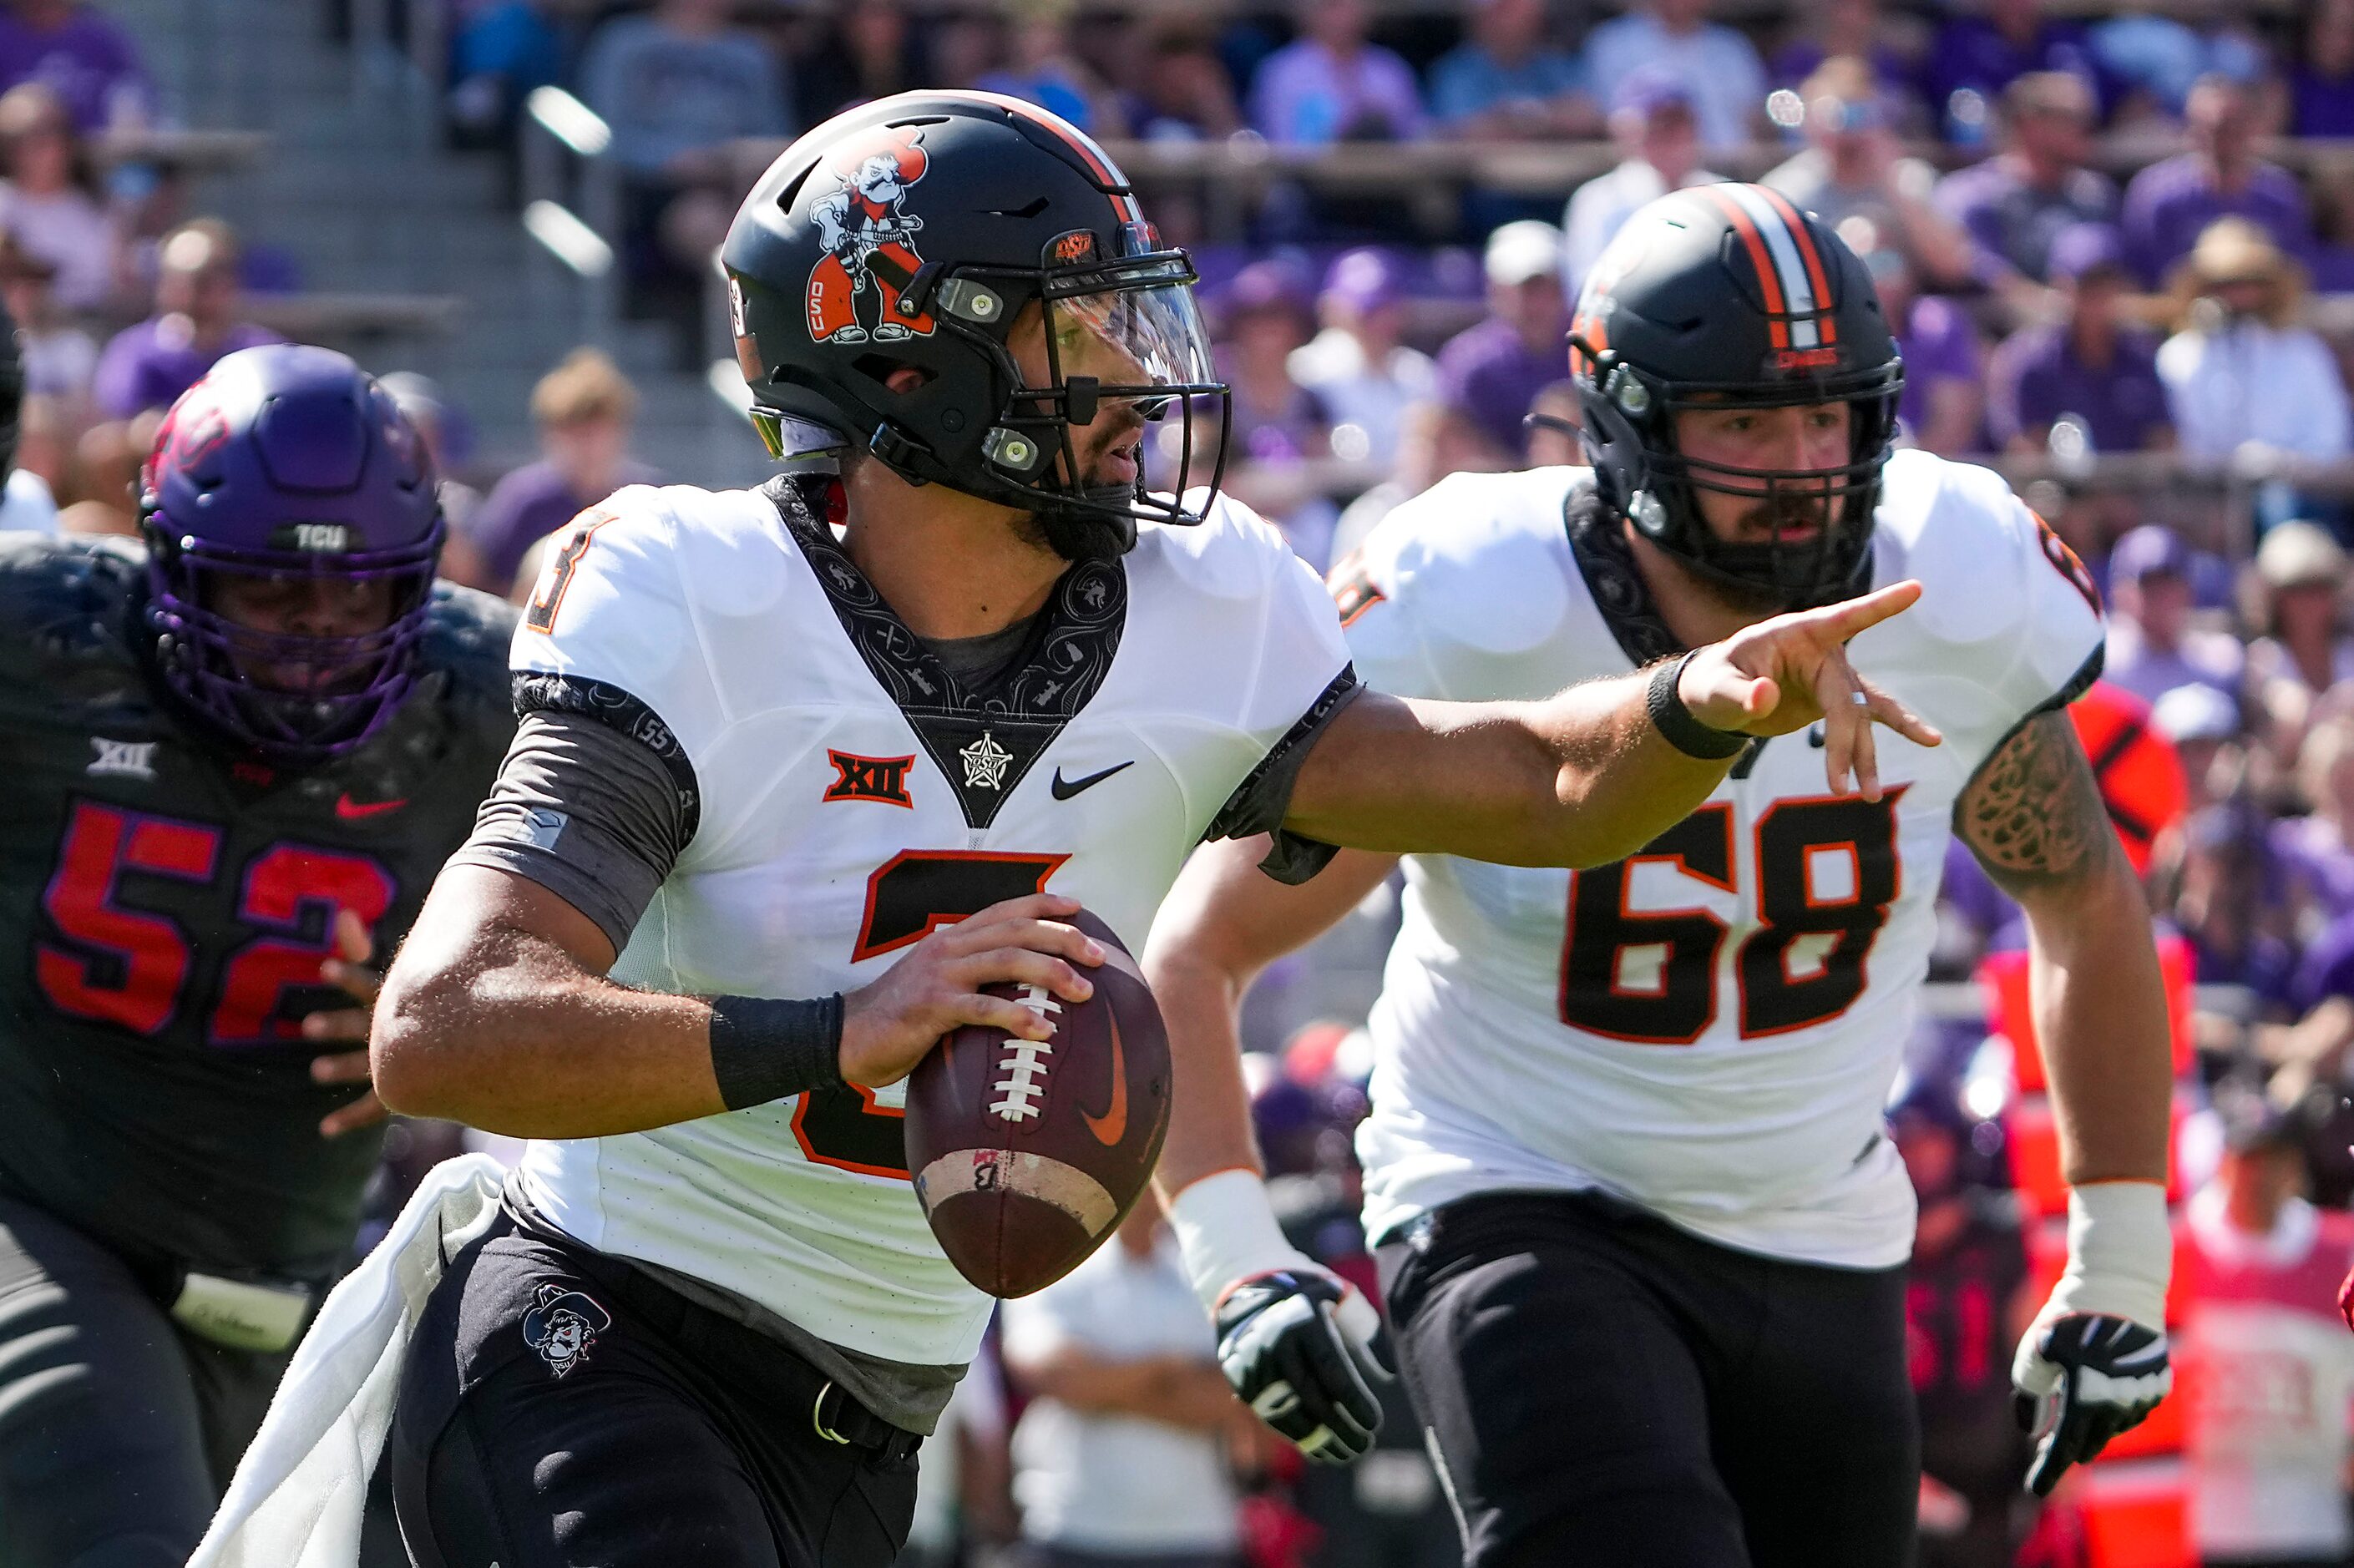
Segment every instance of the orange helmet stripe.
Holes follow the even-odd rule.
[[[1702,186],[1697,188],[1722,208],[1742,240],[1758,278],[1768,314],[1771,345],[1786,349],[1789,344],[1785,298],[1764,238],[1748,213],[1737,200],[1715,186]]]
[[[1829,345],[1837,343],[1837,324],[1823,264],[1810,230],[1792,203],[1782,193],[1762,185],[1757,188],[1782,217],[1804,262],[1818,313],[1817,323],[1823,344]]]

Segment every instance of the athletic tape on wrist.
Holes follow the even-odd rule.
[[[1198,1180],[1182,1190],[1169,1206],[1169,1219],[1196,1294],[1214,1320],[1227,1291],[1239,1281],[1281,1271],[1304,1272],[1337,1278],[1286,1240],[1259,1174],[1248,1169],[1229,1169]],[[1342,1329],[1362,1344],[1379,1330],[1379,1314],[1363,1294],[1341,1280],[1345,1294],[1333,1311]]]
[[[2151,1181],[2120,1181],[2091,1183],[2071,1190],[2067,1265],[2041,1318],[2045,1319],[2074,1312],[2121,1316],[2153,1330],[2162,1329],[2174,1247],[2163,1186]]]
[[[1696,654],[1696,651],[1656,668],[1647,690],[1647,704],[1649,718],[1663,736],[1675,749],[1696,758],[1719,760],[1736,756],[1748,747],[1754,737],[1746,734],[1719,729],[1697,719],[1684,704],[1679,690],[1681,672]]]
[[[786,1000],[723,995],[713,999],[708,1037],[714,1075],[724,1104],[733,1111],[843,1083],[839,1059],[844,1011],[841,994],[811,1000]]]

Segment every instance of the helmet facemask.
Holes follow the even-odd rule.
[[[1868,553],[1883,466],[1893,446],[1903,372],[1895,361],[1856,375],[1794,381],[1779,387],[1661,383],[1607,355],[1579,346],[1589,370],[1578,379],[1587,443],[1635,460],[1620,467],[1634,482],[1621,486],[1610,462],[1595,463],[1606,500],[1652,541],[1702,577],[1744,598],[1787,610],[1829,602],[1844,595]],[[1850,410],[1849,461],[1821,469],[1746,469],[1687,456],[1676,442],[1675,416],[1681,411],[1802,407],[1844,401]],[[1702,510],[1702,493],[1726,494],[1815,528],[1810,539],[1730,543],[1715,535]]]
[[[427,538],[399,548],[360,553],[234,549],[193,537],[172,538],[152,512],[144,522],[149,546],[149,609],[162,675],[174,693],[224,735],[281,767],[307,767],[358,747],[383,727],[413,684],[414,654],[427,620],[444,526],[438,519]],[[267,632],[246,625],[217,609],[218,588],[227,578],[298,577],[345,583],[389,582],[390,617],[379,629],[345,637]]]
[[[1123,225],[1124,255],[1105,260],[1088,230],[1061,236],[1035,269],[972,264],[946,267],[935,277],[909,280],[902,309],[929,312],[938,334],[952,335],[977,350],[1001,393],[999,408],[981,438],[979,463],[951,465],[885,423],[872,445],[875,455],[910,482],[934,482],[1032,514],[1056,552],[1074,559],[1116,556],[1133,546],[1140,522],[1189,526],[1202,522],[1223,481],[1228,390],[1214,376],[1206,331],[1192,291],[1196,274],[1182,251],[1161,249],[1149,224]],[[1013,345],[1034,334],[1044,378],[1025,368]],[[781,448],[775,415],[754,412],[773,453]],[[1097,477],[1125,463],[1130,471]]]

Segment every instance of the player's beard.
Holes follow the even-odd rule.
[[[1082,489],[1089,498],[1119,503],[1140,492],[1142,418],[1130,412],[1106,424],[1099,432],[1092,428],[1069,432],[1086,482]],[[1016,532],[1027,543],[1045,548],[1072,562],[1117,558],[1128,546],[1119,529],[1101,516],[1084,508],[1049,498],[1016,522]],[[1122,461],[1109,455],[1116,448],[1135,447],[1130,462],[1138,465],[1136,478],[1105,470]]]

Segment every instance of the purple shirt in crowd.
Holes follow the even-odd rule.
[[[1935,205],[1963,226],[1972,240],[1974,275],[1981,284],[1995,285],[2014,270],[2038,281],[2048,281],[2049,251],[2060,230],[2078,223],[2114,223],[2119,196],[2113,182],[2095,171],[2081,168],[2069,171],[2056,190],[2041,190],[2027,184],[2009,159],[1999,157],[1955,172],[1935,187]]]
[[[1904,380],[1899,401],[1899,417],[1908,430],[1917,432],[1926,413],[1932,387],[1949,381],[1975,382],[1979,376],[1979,353],[1975,329],[1967,313],[1952,300],[1930,294],[1914,299],[1896,344],[1903,357]]]
[[[2312,238],[2305,198],[2294,177],[2277,165],[2260,163],[2243,192],[2228,196],[2212,186],[2199,155],[2188,152],[2147,166],[2133,178],[2126,191],[2120,222],[2122,246],[2127,260],[2147,287],[2160,287],[2173,264],[2190,252],[2203,229],[2225,216],[2245,218],[2264,229],[2284,250],[2301,259],[2311,248]]]
[[[2307,901],[2333,924],[2354,913],[2354,850],[2349,850],[2333,824],[2318,815],[2285,818],[2272,824],[2267,838],[2286,891]]]
[[[1254,126],[1272,143],[1321,144],[1342,141],[1415,139],[1424,132],[1425,118],[1418,85],[1412,69],[1401,57],[1380,46],[1365,45],[1345,63],[1313,38],[1301,38],[1276,51],[1262,63],[1249,96],[1249,114]]]
[[[220,343],[208,349],[198,348],[192,341],[185,316],[158,316],[126,328],[110,340],[94,371],[92,396],[99,409],[110,418],[127,418],[147,409],[166,408],[225,355],[242,349],[281,341],[276,334],[249,323],[232,324]]]
[[[2022,433],[2038,433],[2065,414],[2073,416],[2086,427],[2095,453],[2143,450],[2154,430],[2168,423],[2167,397],[2156,371],[2157,337],[2138,329],[2119,327],[2109,365],[2097,368],[2084,363],[2064,323],[2041,323],[2020,330],[1996,348],[1988,364],[1987,424],[1998,450]]]
[[[492,490],[474,514],[469,531],[494,582],[511,584],[530,546],[605,497],[576,494],[551,463],[541,460],[508,472]],[[661,475],[642,464],[624,460],[616,477],[616,489],[631,484],[661,482]]]
[[[2354,1000],[2354,918],[2342,917],[2331,922],[2307,943],[2289,989],[2289,1000],[2300,1017],[2322,1001],[2337,996]]]
[[[1566,377],[1565,361],[1560,352],[1532,353],[1509,323],[1492,316],[1456,335],[1442,346],[1437,357],[1437,378],[1444,400],[1465,410],[1503,453],[1516,460],[1525,451],[1526,436],[1522,423],[1543,387]]]
[[[2292,118],[2289,133],[2296,137],[2354,138],[2354,77],[2336,78],[2323,77],[2307,67],[2298,67],[2291,75]]]
[[[1985,18],[1961,16],[1941,26],[1921,68],[1920,90],[1934,117],[1934,127],[1941,135],[1956,128],[1951,120],[1954,95],[1967,89],[1978,94],[1988,115],[1978,124],[1981,131],[1990,128],[1994,104],[2011,79],[2031,71],[2061,70],[2081,77],[2104,102],[2105,83],[2080,26],[2056,21],[2045,22],[2027,48],[2018,48]]]
[[[32,28],[11,10],[0,9],[0,91],[32,79],[43,82],[59,93],[79,129],[87,133],[101,130],[118,118],[154,119],[152,87],[128,34],[97,10],[79,6],[60,28],[47,31]]]

